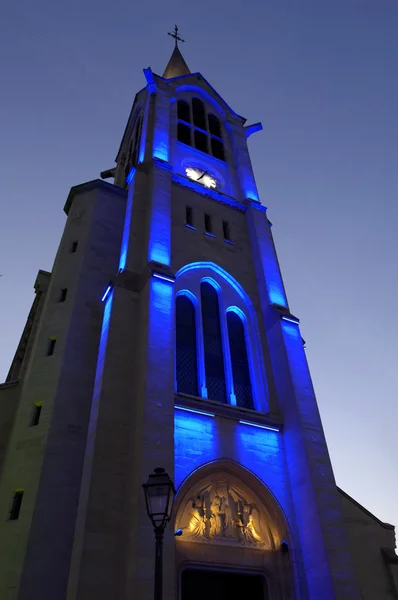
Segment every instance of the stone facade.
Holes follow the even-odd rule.
[[[245,120],[232,110],[199,73],[165,80],[146,69],[147,86],[137,94],[116,161],[114,185],[97,180],[72,188],[65,207],[67,221],[51,275],[40,273],[37,286],[43,292],[36,300],[7,382],[0,389],[1,415],[0,514],[9,515],[14,492],[24,493],[18,518],[0,520],[0,596],[6,600],[106,600],[151,599],[153,592],[153,534],[146,513],[141,484],[155,467],[162,466],[173,475],[177,491],[172,522],[165,535],[164,599],[181,598],[181,575],[187,567],[262,574],[271,599],[323,600],[388,599],[397,597],[393,529],[376,520],[338,490],[336,486],[299,329],[299,322],[289,309],[265,207],[260,205],[246,141],[256,127],[245,127]],[[210,282],[219,295],[227,403],[206,399],[209,381],[204,358],[200,282]],[[196,314],[198,394],[180,393],[175,384],[175,300],[181,294],[193,299]],[[179,99],[189,102],[200,97],[206,115],[216,115],[222,126],[224,160],[177,140]],[[237,406],[226,318],[230,309],[242,318],[248,355],[254,410]],[[188,167],[211,174],[218,187],[214,190],[187,176]],[[41,405],[40,421],[31,427],[32,407]],[[173,537],[173,527],[182,529],[182,537]],[[185,222],[189,206],[191,223]],[[210,129],[207,144],[213,143]]]

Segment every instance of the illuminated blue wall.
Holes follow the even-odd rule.
[[[131,223],[132,210],[134,193],[134,179],[136,170],[133,166],[126,180],[129,185],[127,202],[126,209],[123,232],[120,255],[119,264],[119,270],[124,270],[126,265],[127,256]]]
[[[152,177],[153,178],[151,208],[150,236],[149,241],[148,260],[157,262],[168,266],[170,265],[171,245],[171,179],[170,166],[159,161],[155,161]]]
[[[334,477],[303,345],[299,325],[282,320],[281,324],[291,379],[292,388],[284,408],[286,415],[286,454],[294,500],[301,545],[305,568],[310,575],[308,581],[310,596],[331,599],[337,597],[355,598],[357,591],[352,575],[352,567],[347,534],[342,518],[340,500]]]
[[[93,395],[88,429],[87,444],[87,450],[91,449],[92,452],[95,438],[94,434],[96,427],[98,416],[103,374],[106,352],[111,314],[112,314],[112,308],[114,291],[112,288],[107,296],[105,301],[100,341],[97,362]],[[91,454],[90,450],[88,453]]]
[[[183,480],[193,471],[205,463],[217,459],[219,455],[219,450],[216,418],[191,413],[187,413],[176,409],[175,412],[174,432],[175,446],[175,473],[174,477],[176,489],[180,486]]]
[[[147,386],[147,392],[150,387],[152,395],[153,390],[157,390],[158,400],[162,398],[168,391],[167,385],[170,385],[170,394],[174,389],[174,291],[173,289],[174,283],[169,281],[152,276],[150,283],[149,314],[148,319],[148,372],[152,374]]]
[[[159,351],[165,345],[168,351],[172,348],[174,353],[174,335],[173,331],[174,321],[174,298],[173,283],[169,281],[152,277],[151,282],[149,313],[149,331],[148,336],[150,340],[156,339]]]
[[[155,124],[153,142],[153,157],[161,160],[167,162],[169,161],[169,132],[170,124],[169,126],[170,112],[170,101],[168,96],[158,90],[157,89],[156,101]]]
[[[243,466],[261,479],[274,495],[287,515],[292,515],[292,506],[287,477],[287,473],[283,449],[283,434],[260,429],[220,417],[210,417],[182,411],[175,409],[175,483],[177,487],[194,471],[210,461],[230,459]]]
[[[253,202],[247,212],[247,219],[252,246],[254,260],[264,279],[266,286],[269,303],[273,304],[277,304],[284,307],[288,307],[288,305],[278,261],[266,213],[266,208],[261,205]]]

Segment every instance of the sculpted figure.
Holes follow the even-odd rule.
[[[264,541],[260,534],[260,517],[255,505],[247,500],[237,488],[220,481],[201,488],[186,506],[186,514],[188,518],[187,537],[199,541],[209,542],[213,540],[221,539],[225,542],[229,539],[231,544],[237,542],[250,546],[264,546]]]
[[[189,530],[192,536],[197,537],[201,537],[206,535],[206,523],[207,519],[206,515],[204,498],[203,495],[198,495],[193,499],[192,504],[192,511],[191,518],[189,524]]]
[[[255,505],[250,504],[245,501],[239,500],[239,509],[238,526],[240,529],[241,537],[242,541],[248,542],[255,545],[261,545],[262,543],[261,538],[256,530],[255,521],[258,523],[258,515],[257,511],[254,506]]]
[[[210,507],[211,515],[210,534],[212,537],[222,535],[223,529],[223,498],[216,494],[213,499]]]

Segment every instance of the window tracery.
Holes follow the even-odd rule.
[[[179,141],[187,145],[194,147],[202,152],[209,154],[218,159],[225,161],[224,142],[223,144],[221,123],[218,117],[211,113],[207,113],[204,103],[198,97],[193,97],[190,103],[188,101],[181,99],[177,101],[177,115],[178,119],[177,132],[177,137]]]
[[[253,352],[254,332],[249,333],[247,319],[240,309],[230,305],[226,310],[223,298],[227,293],[208,277],[203,277],[193,293],[185,289],[177,293],[176,306],[176,392],[202,397],[225,404],[230,403],[241,408],[262,410],[254,399],[253,384],[252,378],[259,376],[261,369],[259,364],[253,366],[249,359],[249,348],[253,360],[254,356]]]
[[[196,396],[198,392],[197,361],[196,326],[195,308],[191,300],[185,295],[181,295],[176,297],[176,369],[177,389],[181,392]]]

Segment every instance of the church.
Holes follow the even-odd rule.
[[[290,310],[266,209],[259,196],[248,150],[248,138],[262,130],[261,123],[247,124],[198,71],[192,74],[180,51],[178,30],[174,31],[175,48],[162,76],[144,68],[144,86],[135,97],[116,159],[116,166],[101,173],[101,178],[73,186],[65,203],[66,223],[51,273],[40,270],[34,285],[35,298],[5,383],[0,384],[0,600],[151,600],[176,600],[392,600],[398,598],[398,563],[393,526],[380,520],[337,487],[310,376],[298,317]],[[160,572],[148,497],[150,482],[158,478],[170,481],[169,513],[164,517],[163,560]]]

